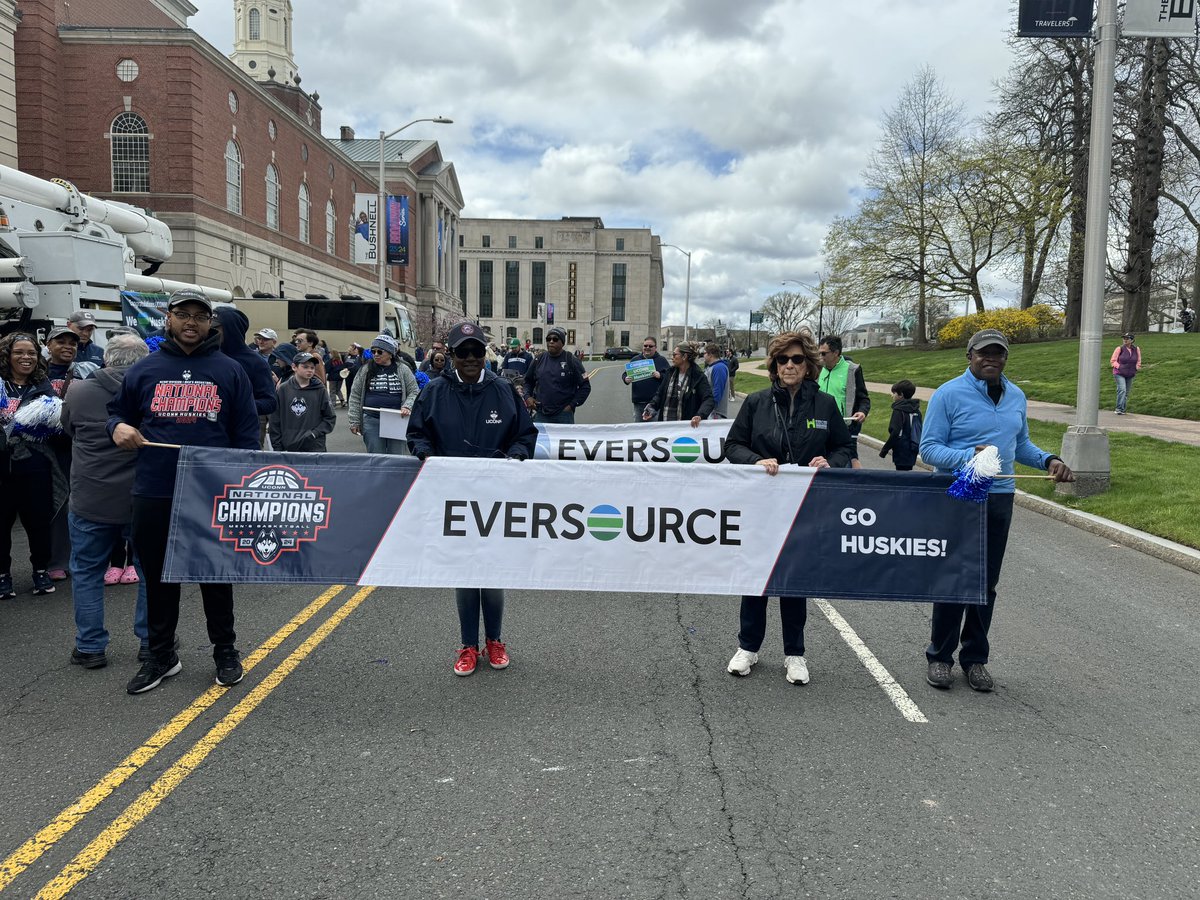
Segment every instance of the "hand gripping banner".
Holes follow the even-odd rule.
[[[476,587],[576,591],[820,596],[830,598],[984,603],[985,596],[985,507],[945,496],[950,475],[785,467],[774,478],[757,466],[664,466],[646,462],[583,466],[570,462],[434,458],[422,463],[409,457],[356,454],[306,454],[185,447],[180,459],[163,580],[175,582],[330,583],[410,587]]]

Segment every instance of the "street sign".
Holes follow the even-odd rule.
[[[751,312],[750,317],[750,325],[756,325],[763,324],[764,320],[764,314],[761,312]]]

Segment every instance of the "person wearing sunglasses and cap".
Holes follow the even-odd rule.
[[[475,322],[461,322],[450,329],[447,342],[456,363],[452,372],[432,380],[422,391],[413,410],[407,434],[410,451],[422,461],[430,456],[444,456],[525,460],[533,456],[538,433],[512,382],[485,369],[486,348],[482,328]],[[501,634],[505,593],[499,589],[457,588],[456,593],[462,644],[452,668],[456,675],[467,676],[475,672],[479,659],[479,620],[482,611],[485,629],[485,653],[492,668],[503,669],[509,665],[509,656]]]
[[[575,410],[587,400],[591,391],[591,383],[586,374],[583,364],[573,354],[564,352],[566,330],[555,325],[546,334],[546,352],[536,359],[525,376],[527,406],[540,422],[559,424],[575,424]]]
[[[724,456],[732,464],[761,466],[770,477],[778,474],[781,464],[821,468],[847,468],[853,457],[853,441],[835,399],[819,389],[817,380],[821,367],[816,345],[809,334],[801,332],[784,332],[773,339],[768,348],[768,371],[773,386],[749,395],[743,403],[728,433]],[[805,653],[804,632],[807,616],[806,597],[780,597],[786,680],[792,684],[807,684],[810,679]],[[742,596],[738,648],[726,668],[730,674],[746,676],[759,659],[758,652],[765,637],[767,596]]]

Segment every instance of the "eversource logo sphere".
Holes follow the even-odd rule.
[[[678,437],[671,444],[672,455],[677,462],[686,463],[694,462],[701,457],[702,449],[698,440],[689,437]]]
[[[593,537],[602,541],[610,541],[620,536],[623,526],[623,520],[620,512],[617,508],[610,505],[601,505],[593,508],[590,513],[587,521],[588,529]]]

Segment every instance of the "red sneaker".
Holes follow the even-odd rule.
[[[461,648],[458,652],[457,658],[453,668],[454,673],[459,676],[468,676],[474,673],[476,668],[479,654],[478,648],[471,646]]]
[[[490,666],[495,669],[503,669],[509,666],[510,660],[505,644],[497,640],[487,639],[485,645],[485,651],[489,661]]]

